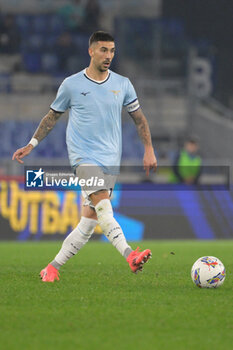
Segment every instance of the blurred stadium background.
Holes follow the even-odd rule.
[[[142,163],[143,148],[137,136],[135,126],[128,115],[123,114],[123,165],[132,166],[130,173],[126,169],[121,175],[121,188],[114,193],[113,204],[117,218],[125,230],[127,238],[133,240],[152,238],[196,238],[200,239],[233,238],[233,190],[219,191],[217,186],[229,182],[229,177],[221,172],[222,166],[232,167],[233,113],[233,48],[232,44],[233,24],[232,20],[233,4],[232,0],[153,0],[117,0],[83,0],[77,1],[49,0],[0,1],[0,138],[1,142],[0,153],[0,239],[38,240],[63,238],[78,223],[80,198],[79,193],[39,192],[23,192],[23,167],[10,159],[14,151],[28,142],[42,117],[46,114],[60,84],[65,77],[88,66],[88,38],[94,30],[109,30],[116,38],[117,52],[112,69],[130,78],[136,88],[141,104],[150,124],[153,141],[160,166],[170,166],[175,153],[181,146],[188,134],[194,134],[199,138],[202,160],[209,170],[202,173],[200,183],[213,185],[213,189],[208,191],[164,191],[160,186],[168,181],[168,173],[160,170],[150,178],[147,191],[124,191],[124,183],[131,182],[139,183],[145,181],[144,174],[133,167]],[[66,115],[51,133],[32,153],[25,161],[25,165],[69,165],[65,141]],[[217,166],[220,171],[211,171],[211,166]],[[156,190],[149,189],[156,183]],[[96,239],[102,239],[100,234]]]

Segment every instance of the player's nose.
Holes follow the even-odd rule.
[[[112,56],[111,52],[107,52],[106,55],[105,59],[109,60],[109,62],[112,58]]]

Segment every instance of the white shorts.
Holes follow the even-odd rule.
[[[82,196],[83,196],[85,200],[83,204],[85,206],[89,206],[93,208],[95,208],[94,207],[89,196],[93,193],[97,192],[101,190],[108,190],[110,198],[116,182],[117,176],[118,175],[105,174],[102,169],[98,166],[97,165],[85,164],[81,164],[77,166],[76,171],[76,175],[79,179],[85,180],[85,184],[82,186],[80,183],[81,187]]]

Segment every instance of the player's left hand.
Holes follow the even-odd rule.
[[[150,176],[149,175],[150,170],[153,170],[155,173],[157,166],[157,161],[156,157],[154,153],[154,150],[152,146],[148,146],[150,147],[146,147],[145,150],[143,161],[144,169],[146,172],[146,176]]]

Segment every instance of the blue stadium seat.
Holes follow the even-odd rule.
[[[63,73],[57,72],[52,74],[53,77],[52,81],[53,85],[53,89],[57,91],[57,90],[62,82],[67,76],[68,75]]]
[[[0,149],[0,157],[11,157],[15,150],[25,145],[31,138],[38,125],[38,122],[24,121],[5,121],[0,123],[0,138],[3,143]],[[35,148],[32,155],[34,157],[45,157],[47,158],[52,157],[63,158],[67,158],[67,154],[65,136],[66,138],[66,122],[61,120],[52,131],[47,138],[46,138],[41,142],[40,147]]]
[[[81,70],[85,67],[85,64],[83,58],[78,55],[72,55],[72,56],[68,58],[67,63],[67,70],[68,74],[73,74]]]
[[[51,33],[57,35],[65,31],[65,27],[63,19],[60,16],[56,15],[51,15],[53,16],[49,16],[49,29]]]
[[[48,33],[49,31],[49,16],[45,15],[36,15],[38,16],[34,16],[32,20],[32,28],[35,33]]]
[[[21,33],[29,33],[31,31],[32,23],[32,16],[28,15],[18,15],[15,17],[16,23],[18,28]]]
[[[16,149],[23,146],[28,143],[32,136],[32,132],[30,126],[30,122],[23,122],[15,121],[17,122],[12,122],[12,128],[11,132],[12,146],[15,150]],[[33,130],[33,134],[34,132],[36,130]]]
[[[130,160],[142,159],[144,152],[144,147],[138,136],[137,131],[135,125],[131,122],[126,122],[123,124],[122,131],[122,140],[123,144],[122,145],[122,158],[123,160],[127,159]]]
[[[179,37],[184,35],[184,26],[181,20],[177,19],[162,19],[161,22],[161,27],[164,32],[166,32],[174,37]]]
[[[42,51],[44,44],[44,36],[40,34],[33,34],[29,37],[28,42],[28,47],[30,51]]]
[[[11,134],[10,129],[10,123],[8,128],[8,123],[4,122],[1,122],[0,125],[0,137],[1,141],[0,154],[1,157],[6,157],[12,154]]]
[[[83,52],[88,49],[88,43],[89,37],[87,35],[83,34],[79,33],[81,34],[76,34],[72,36],[72,41],[75,47],[82,52]]]
[[[0,92],[2,92],[6,93],[11,92],[11,74],[7,73],[0,73]]]
[[[41,71],[41,57],[40,53],[34,52],[28,52],[23,54],[23,64],[26,71],[33,73],[37,73]]]
[[[48,35],[48,36],[44,38],[44,43],[46,51],[50,51],[53,52],[58,40],[58,36],[53,34],[52,34]]]
[[[57,55],[50,53],[44,53],[41,58],[41,67],[43,71],[49,73],[53,73],[58,71],[58,63],[59,63]]]
[[[56,124],[56,126],[49,135],[49,137],[47,139],[48,144],[52,151],[51,155],[53,156],[51,157],[63,158],[69,156],[67,155],[66,144],[66,122],[61,120]]]

